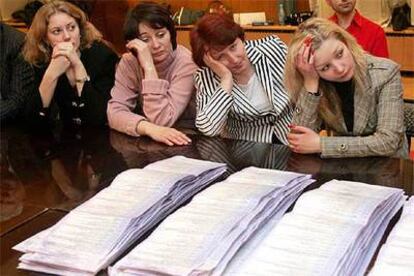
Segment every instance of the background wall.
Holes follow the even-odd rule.
[[[0,0],[0,15],[2,20],[8,20],[12,18],[11,15],[13,12],[21,9],[29,2],[31,1],[29,0]]]
[[[410,4],[414,3],[414,0],[358,0],[356,3],[356,7],[362,15],[368,18],[385,27],[389,25],[393,8],[397,6],[401,6],[406,3]],[[326,2],[326,0],[309,0],[310,6],[312,10],[315,10],[318,16],[326,18],[332,15],[333,11],[330,7]],[[412,11],[411,15],[412,17],[414,13]]]
[[[266,12],[266,20],[272,20],[277,23],[278,13],[278,0],[222,0],[221,2],[225,5],[231,8],[232,13],[251,12]],[[163,0],[165,1],[160,0],[155,2],[170,4],[173,11],[177,11],[183,6],[192,9],[198,9],[205,10],[210,2],[213,2],[210,0]],[[309,0],[296,0],[296,6],[298,11],[309,11]],[[133,6],[139,2],[139,0],[127,0],[129,5],[129,6]]]

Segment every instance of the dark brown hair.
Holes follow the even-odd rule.
[[[141,2],[132,9],[128,14],[125,21],[123,30],[124,34],[124,38],[126,41],[134,39],[138,37],[138,28],[140,23],[147,23],[151,28],[156,29],[166,28],[170,34],[172,47],[175,50],[177,46],[176,37],[176,32],[173,20],[169,11],[165,6],[152,2]]]

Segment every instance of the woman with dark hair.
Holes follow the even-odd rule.
[[[287,144],[286,136],[289,130],[288,126],[291,122],[292,112],[288,97],[283,84],[283,73],[287,48],[285,44],[277,37],[271,36],[255,41],[244,41],[244,30],[231,19],[226,16],[211,14],[201,18],[191,33],[191,44],[194,61],[202,68],[197,71],[195,78],[197,93],[197,107],[196,126],[203,133],[210,136],[220,135],[228,138],[270,143],[280,143]]]
[[[285,82],[292,100],[296,104],[291,132],[288,136],[290,146],[293,151],[299,153],[320,153],[322,157],[346,157],[385,156],[408,157],[408,148],[404,129],[402,88],[399,67],[396,63],[388,59],[376,57],[366,54],[358,44],[354,37],[340,27],[326,19],[314,18],[306,21],[299,26],[290,44],[285,71]],[[322,137],[318,135],[322,124],[333,132],[334,136]]]
[[[58,116],[65,125],[106,125],[106,109],[110,94],[110,90],[114,82],[115,67],[119,57],[102,39],[100,32],[88,21],[84,12],[74,5],[63,1],[53,1],[42,6],[37,12],[29,29],[23,51],[24,58],[35,68],[35,87],[38,87],[38,91],[32,95],[26,106],[28,118],[32,122],[43,124],[49,119],[52,107],[56,106],[58,110]]]
[[[134,136],[148,136],[157,141],[170,145],[185,145],[192,141],[182,132],[171,127],[193,128],[194,114],[194,108],[191,108],[191,101],[194,90],[193,75],[197,67],[192,60],[190,51],[176,43],[176,33],[173,22],[167,9],[159,4],[146,2],[138,4],[127,16],[124,28],[124,35],[127,42],[126,47],[130,52],[123,55],[116,72],[115,84],[111,92],[112,98],[109,102],[107,113],[110,126],[119,131]]]

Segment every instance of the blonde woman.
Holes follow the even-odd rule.
[[[31,121],[43,124],[48,122],[50,118],[50,111],[52,106],[57,107],[59,117],[64,124],[85,125],[104,125],[106,121],[106,111],[107,103],[110,97],[110,91],[114,83],[115,67],[118,60],[117,54],[103,42],[101,33],[88,21],[83,11],[74,5],[63,1],[54,1],[46,4],[39,9],[35,16],[27,36],[23,51],[24,57],[35,68],[35,85],[36,89],[27,105],[26,110]]]
[[[296,153],[320,153],[322,157],[400,156],[405,158],[408,153],[407,142],[404,134],[402,89],[399,66],[391,60],[376,57],[366,54],[352,36],[335,24],[325,19],[313,18],[301,24],[294,36],[289,48],[285,70],[285,85],[295,106],[294,118],[288,138],[290,148]],[[322,125],[333,131],[334,136],[322,137],[318,135]]]

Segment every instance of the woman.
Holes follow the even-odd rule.
[[[51,107],[56,104],[60,117],[64,124],[74,125],[104,125],[106,121],[106,108],[110,90],[114,82],[115,67],[118,60],[117,54],[102,42],[102,36],[87,19],[83,11],[74,5],[64,1],[54,1],[42,6],[38,11],[27,34],[27,38],[23,51],[25,59],[31,64],[35,66],[35,83],[38,90],[33,95],[27,106],[30,119],[42,123],[50,119]]]
[[[399,70],[399,66],[390,60],[371,56],[365,53],[352,36],[335,24],[320,18],[314,18],[306,21],[300,25],[294,36],[289,49],[285,71],[285,81],[292,100],[296,105],[291,132],[288,136],[290,146],[293,151],[299,153],[320,153],[322,157],[396,156],[406,157],[408,152],[406,139],[404,134],[402,89]],[[335,137],[320,137],[318,133],[322,124],[333,131]]]
[[[194,113],[189,105],[194,91],[193,74],[197,68],[192,60],[190,51],[176,43],[176,33],[173,22],[167,9],[157,3],[140,3],[127,16],[124,28],[124,35],[127,42],[126,47],[130,52],[123,55],[116,72],[116,79],[115,84],[111,92],[112,98],[109,102],[107,112],[109,124],[112,128],[133,136],[148,136],[157,141],[170,145],[186,145],[192,141],[183,133],[171,127],[173,126],[191,128],[194,118]]]
[[[286,136],[292,115],[292,109],[289,103],[289,99],[283,84],[283,72],[287,47],[279,38],[271,36],[255,41],[244,41],[244,30],[230,18],[216,14],[209,14],[201,18],[191,33],[191,44],[194,61],[202,68],[197,71],[195,78],[197,93],[197,105],[196,126],[203,133],[209,136],[221,135],[228,138],[270,143],[280,143],[287,144]]]

